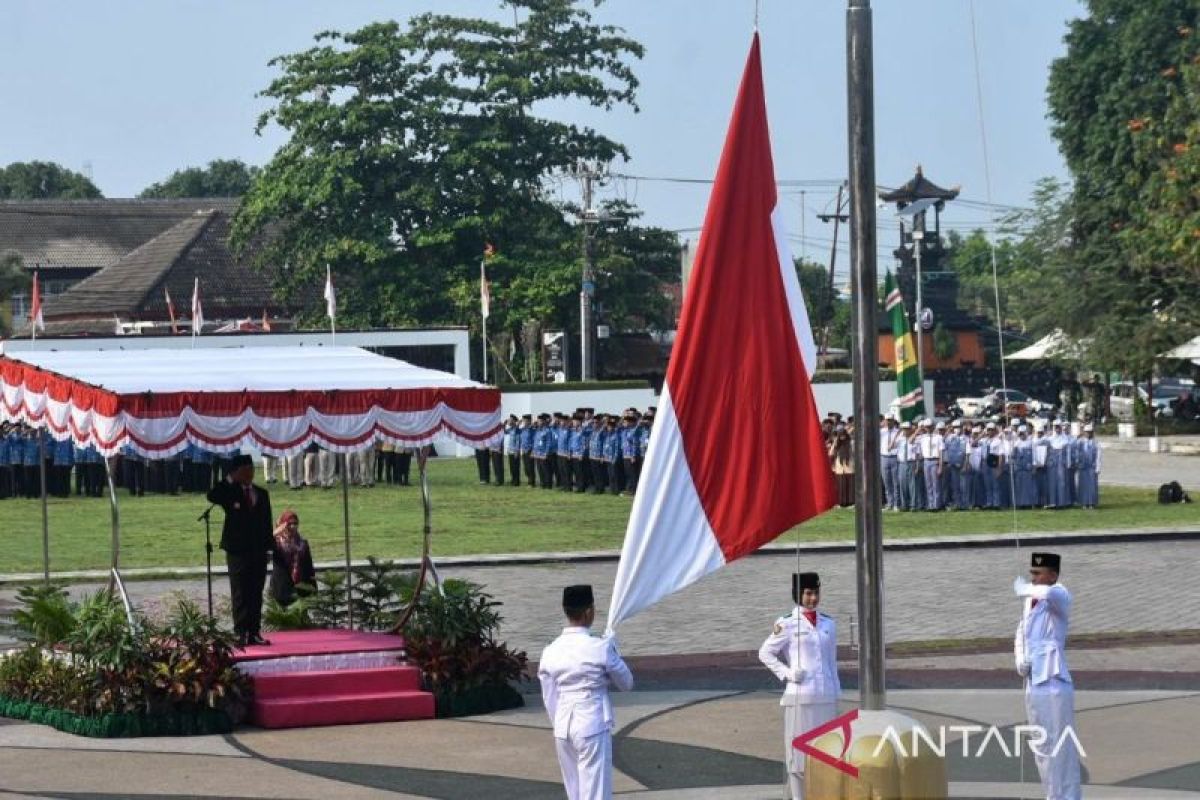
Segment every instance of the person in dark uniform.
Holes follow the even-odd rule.
[[[209,502],[221,506],[226,513],[219,547],[225,551],[230,583],[234,629],[242,646],[270,644],[261,635],[261,614],[269,551],[274,548],[273,523],[269,492],[253,484],[254,464],[250,455],[239,455],[231,459],[229,475],[206,494]]]
[[[521,431],[518,420],[515,414],[510,414],[504,426],[503,448],[507,457],[511,486],[520,487],[521,457],[521,449],[520,445]]]
[[[491,461],[490,452],[487,447],[475,449],[475,457],[480,485],[486,485],[490,483],[490,471]]]
[[[489,453],[491,461],[491,470],[495,485],[502,486],[505,484],[504,468],[504,451],[505,441],[503,435],[493,442],[489,447]]]

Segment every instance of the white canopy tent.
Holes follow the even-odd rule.
[[[1085,340],[1075,340],[1066,335],[1062,330],[1057,329],[1029,346],[1006,356],[1005,361],[1032,361],[1056,359],[1079,360],[1084,359],[1089,343]]]
[[[113,457],[126,447],[148,458],[166,458],[183,450],[189,443],[219,454],[247,447],[277,457],[299,452],[312,443],[343,455],[385,440],[404,447],[422,447],[443,436],[478,449],[502,436],[499,390],[451,374],[423,368],[351,347],[242,347],[225,349],[42,351],[0,357],[0,421],[20,422],[82,447],[94,446],[106,457],[113,514],[112,567],[114,579],[119,580],[120,520],[112,477]],[[349,570],[349,519],[346,515],[347,566]]]
[[[1159,355],[1159,358],[1170,359],[1187,359],[1200,363],[1200,335],[1186,342]]]

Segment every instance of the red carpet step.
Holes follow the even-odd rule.
[[[404,649],[403,637],[354,631],[322,630],[273,632],[268,635],[271,645],[250,647],[236,653],[239,668],[254,676],[255,698],[250,721],[264,728],[285,728],[433,718],[435,713],[434,695],[420,690],[420,670],[401,661]]]

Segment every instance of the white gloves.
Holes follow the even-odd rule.
[[[1026,596],[1030,594],[1032,585],[1027,579],[1022,576],[1019,576],[1014,579],[1013,586],[1014,593],[1018,596]]]
[[[1031,671],[1031,664],[1028,660],[1017,663],[1017,668],[1018,674],[1022,677],[1028,677]]]
[[[791,682],[796,683],[802,682],[806,674],[805,670],[799,667],[789,667],[788,672],[788,678]]]

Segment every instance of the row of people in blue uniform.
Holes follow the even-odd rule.
[[[570,415],[563,413],[517,416],[511,413],[504,424],[503,435],[489,448],[475,451],[480,483],[521,486],[523,471],[526,486],[567,491],[633,495],[636,490],[654,419],[654,408],[643,412],[630,407],[621,414],[595,414],[591,408],[580,408]],[[506,463],[509,479],[505,480]]]
[[[1095,508],[1099,503],[1099,478],[1103,458],[1091,424],[1085,425],[1079,437],[1071,436],[1067,423],[1036,420],[1032,426],[1021,420],[1005,426],[990,422],[978,424],[957,420],[950,425],[925,419],[916,424],[885,419],[880,432],[881,469],[887,510],[923,511],[1016,508]]]
[[[6,423],[0,431],[0,499],[15,497],[37,498],[41,495],[42,455],[45,460],[46,491],[49,496],[68,497],[74,488],[75,495],[98,497],[105,493],[107,483],[105,459],[94,446],[78,447],[70,440],[56,440],[46,431],[39,432],[24,425]],[[146,459],[127,445],[115,459],[113,476],[115,485],[136,496],[152,493],[178,494],[184,492],[206,492],[221,480],[237,452],[216,454],[188,443],[186,449],[166,459]]]

